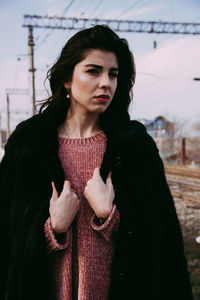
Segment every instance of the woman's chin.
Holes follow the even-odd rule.
[[[104,105],[100,106],[99,106],[90,110],[91,113],[95,113],[100,114],[104,112],[106,111],[104,110],[106,110],[108,106],[102,106]]]

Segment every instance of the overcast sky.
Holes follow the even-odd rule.
[[[180,22],[191,22],[200,23],[200,0],[194,0],[79,0],[0,0],[0,35],[1,41],[0,72],[0,106],[2,118],[2,126],[6,127],[6,99],[5,92],[6,88],[28,89],[30,85],[28,50],[28,29],[22,27],[24,14],[48,16],[56,15],[69,17],[89,17],[113,19]],[[137,74],[134,90],[134,99],[130,111],[131,119],[145,118],[152,119],[159,115],[164,115],[173,120],[183,119],[190,124],[200,118],[200,81],[194,81],[193,77],[200,77],[200,35],[176,35],[168,34],[164,35],[133,33],[117,33],[127,39],[135,57]],[[53,63],[67,40],[75,31],[47,29],[34,29],[36,80],[36,89],[43,89],[43,84],[47,70]],[[29,96],[10,95],[12,126],[14,126],[23,118],[27,118],[31,111],[31,101]],[[157,49],[153,49],[153,41],[157,41]]]

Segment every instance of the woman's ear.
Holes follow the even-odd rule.
[[[69,81],[65,81],[67,82],[64,82],[64,87],[69,90],[71,86],[71,83]]]

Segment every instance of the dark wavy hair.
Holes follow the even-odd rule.
[[[39,113],[50,112],[57,114],[61,123],[65,117],[69,106],[69,100],[66,99],[67,91],[63,83],[72,79],[73,71],[75,66],[86,57],[88,50],[96,49],[113,52],[117,58],[119,70],[117,88],[111,103],[104,113],[102,113],[99,118],[99,122],[101,129],[107,132],[112,130],[112,128],[117,126],[120,127],[130,119],[128,112],[128,108],[132,98],[132,90],[135,80],[135,68],[134,59],[126,40],[119,37],[115,32],[105,25],[97,25],[91,28],[79,31],[69,39],[63,48],[61,53],[57,61],[47,73],[47,80],[49,80],[52,94],[49,98],[45,100],[40,108]]]

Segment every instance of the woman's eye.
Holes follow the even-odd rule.
[[[99,72],[99,71],[95,69],[90,69],[86,71],[89,73],[96,74],[100,73]]]
[[[109,76],[114,77],[118,77],[118,73],[110,73]]]

